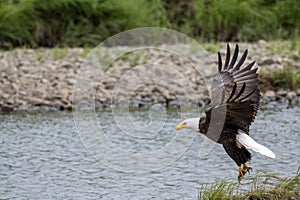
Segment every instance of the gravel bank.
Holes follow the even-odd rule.
[[[196,103],[205,104],[209,102],[209,93],[206,85],[217,72],[217,53],[200,53],[194,52],[186,45],[177,46],[181,52],[189,52],[190,57],[184,58],[162,50],[150,49],[138,50],[114,59],[115,52],[119,48],[102,48],[102,56],[112,60],[111,64],[102,71],[96,68],[93,77],[87,77],[88,84],[87,88],[96,91],[90,95],[83,95],[90,92],[81,91],[82,95],[76,96],[76,101],[85,102],[95,102],[96,109],[114,106],[150,107],[153,103],[171,107],[178,107],[179,105]],[[72,110],[74,106],[72,97],[76,76],[82,72],[82,66],[86,64],[86,56],[89,51],[83,48],[61,49],[17,49],[10,51],[0,51],[0,105],[2,111],[39,109],[56,110]],[[300,59],[299,55],[283,51],[278,47],[270,48],[270,44],[263,41],[251,44],[240,44],[241,51],[248,47],[249,53],[247,63],[255,59],[259,68],[259,72],[269,73],[273,70],[280,69],[287,65],[292,65],[300,67]],[[269,87],[267,80],[262,80],[260,87],[262,91],[262,105],[278,103],[284,103],[288,105],[295,105],[300,103],[300,90],[292,91]],[[225,43],[220,44],[221,53],[225,54]],[[123,49],[128,47],[118,47]]]

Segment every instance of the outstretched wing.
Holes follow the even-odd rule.
[[[246,49],[238,62],[237,61],[239,49],[239,45],[236,45],[233,56],[230,61],[230,48],[227,43],[227,52],[225,62],[222,66],[222,60],[221,55],[222,54],[218,53],[219,70],[219,74],[217,78],[213,80],[212,84],[211,93],[211,106],[209,110],[207,110],[207,114],[210,115],[210,112],[215,112],[221,114],[226,114],[225,119],[224,126],[228,128],[235,129],[239,129],[243,130],[248,133],[250,124],[254,119],[256,115],[259,105],[260,97],[260,92],[258,88],[258,79],[257,68],[252,69],[255,62],[253,62],[243,68],[242,66],[247,56],[248,51]]]

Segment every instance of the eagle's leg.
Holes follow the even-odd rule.
[[[239,167],[238,165],[238,181],[240,182],[242,179],[245,173],[241,164]]]
[[[249,175],[251,170],[252,172],[252,168],[246,165],[248,164],[244,163],[242,166],[244,174],[245,172],[246,174],[248,171]]]
[[[249,174],[251,169],[252,171],[252,168],[246,165],[248,164],[244,163],[243,164],[238,166],[238,179],[239,183],[241,181],[243,177],[248,171]]]

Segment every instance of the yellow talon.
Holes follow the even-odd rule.
[[[250,171],[253,169],[245,164],[247,163],[245,163],[241,166],[243,166],[243,170],[245,174],[246,173],[248,172],[250,175]]]
[[[245,164],[247,163],[245,163],[240,166],[238,166],[238,181],[240,182],[245,174],[248,172],[250,175],[250,171],[253,169]]]

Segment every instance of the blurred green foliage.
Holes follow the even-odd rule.
[[[198,39],[205,41],[254,41],[260,39],[272,40],[275,39],[285,39],[294,38],[299,39],[300,21],[300,1],[290,0],[168,0],[56,0],[0,0],[0,48],[8,49],[19,46],[37,47],[40,46],[50,47],[59,46],[93,46],[104,40],[110,36],[126,30],[139,27],[152,26],[171,28],[182,32]]]

